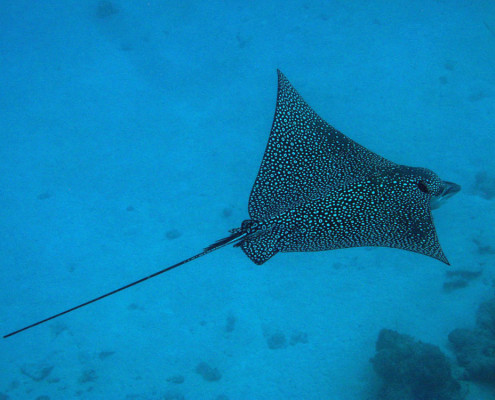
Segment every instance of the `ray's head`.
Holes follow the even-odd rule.
[[[430,203],[431,209],[437,209],[446,202],[446,200],[453,196],[461,190],[461,186],[455,183],[440,179],[439,176],[429,169],[409,167],[409,173],[414,176],[414,180],[418,190],[430,197]]]

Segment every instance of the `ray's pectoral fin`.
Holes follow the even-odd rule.
[[[278,226],[263,229],[257,228],[248,228],[253,231],[244,238],[233,246],[240,247],[248,257],[251,260],[256,264],[259,265],[263,264],[280,251],[279,244],[282,238],[282,228]],[[243,228],[239,229],[246,229],[246,225],[252,225],[255,223],[251,220],[247,220],[243,222]]]
[[[241,247],[244,252],[255,264],[260,265],[266,262],[272,257],[279,252],[276,246],[277,243],[273,240],[269,233],[263,233],[245,240],[235,245]]]
[[[424,219],[417,219],[408,225],[407,235],[405,240],[401,241],[401,246],[391,246],[411,251],[431,257],[445,263],[445,264],[450,265],[441,247],[436,231],[431,213],[429,211],[428,214]]]
[[[383,233],[382,239],[378,241],[377,245],[382,246],[387,246],[414,252],[428,256],[450,265],[441,247],[435,227],[433,217],[431,210],[431,201],[432,197],[431,193],[423,193],[420,191],[405,191],[399,201],[391,201],[387,208],[394,208],[399,212],[383,214],[382,220],[387,228]]]

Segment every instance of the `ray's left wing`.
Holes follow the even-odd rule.
[[[302,202],[317,198],[332,188],[350,180],[361,178],[366,175],[396,166],[397,165],[372,152],[350,139],[327,123],[308,105],[282,73],[278,70],[278,86],[277,103],[271,132],[259,171],[251,192],[248,209],[252,220],[266,220]]]

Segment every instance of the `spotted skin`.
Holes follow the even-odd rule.
[[[403,166],[387,160],[356,143],[328,124],[312,110],[279,70],[277,104],[271,132],[258,174],[249,199],[249,220],[244,221],[242,227],[232,232],[246,233],[237,244],[255,264],[262,264],[278,252],[304,252],[366,246],[380,246],[407,250],[429,256],[449,264],[440,246],[433,222],[430,205],[433,198],[442,194],[446,184],[437,175],[428,169]]]

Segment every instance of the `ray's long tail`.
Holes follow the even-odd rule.
[[[88,305],[96,302],[117,293],[136,285],[183,265],[208,254],[225,246],[232,244],[240,243],[248,234],[243,228],[231,229],[231,234],[227,237],[219,240],[207,247],[200,253],[173,265],[156,272],[150,275],[104,294],[97,297],[61,312],[39,321],[7,334],[3,336],[4,339],[12,336],[44,323]]]

